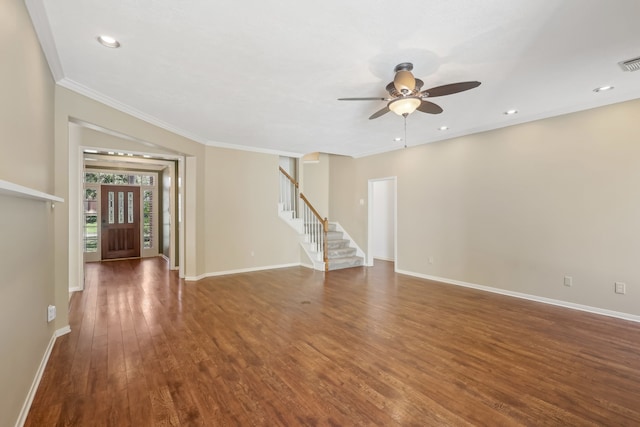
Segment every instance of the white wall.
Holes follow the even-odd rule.
[[[372,202],[372,240],[372,256],[377,259],[388,260],[392,261],[395,260],[395,180],[391,179],[371,180]]]

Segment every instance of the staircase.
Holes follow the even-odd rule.
[[[311,261],[314,269],[322,271],[328,271],[361,266],[364,266],[364,254],[347,233],[342,228],[338,223],[333,222],[328,224],[328,231],[326,236],[328,262],[325,265],[322,246],[316,243],[312,242],[312,233],[305,232],[304,219],[295,217],[295,212],[291,211],[284,211],[279,203],[279,216],[293,228],[298,232],[300,239],[300,244]]]
[[[328,270],[335,270],[345,268],[355,267],[364,265],[364,258],[357,255],[358,249],[351,246],[351,240],[344,238],[344,233],[337,230],[337,223],[329,223],[329,230],[327,236]]]
[[[363,266],[365,254],[339,224],[322,218],[304,195],[298,192],[298,183],[281,169],[281,199],[278,205],[279,216],[299,233],[300,239],[300,244],[311,261],[315,270],[328,271],[354,267]],[[298,197],[302,202],[300,206],[301,214],[298,218],[296,209]]]

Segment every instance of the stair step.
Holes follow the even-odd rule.
[[[329,260],[328,264],[329,264],[328,270],[332,271],[333,270],[355,267],[364,265],[363,258],[361,257],[351,256],[353,257],[336,258],[338,259]]]
[[[333,240],[339,240],[343,238],[343,233],[339,231],[328,231],[327,234],[327,239],[328,241]]]
[[[327,247],[329,250],[347,248],[349,247],[350,241],[345,239],[341,239],[337,240],[327,240]]]
[[[329,259],[341,258],[346,257],[350,257],[355,255],[357,251],[356,248],[346,247],[342,248],[332,249],[328,249],[328,255]]]
[[[328,226],[328,231],[336,231],[337,227],[336,223],[329,223]]]

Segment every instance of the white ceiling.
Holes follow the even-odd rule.
[[[380,101],[336,101],[340,97],[386,96],[384,88],[393,78],[393,68],[400,62],[413,62],[415,76],[425,81],[425,88],[467,80],[480,80],[483,85],[470,91],[432,99],[445,110],[440,116],[415,112],[407,118],[407,144],[411,146],[548,117],[640,97],[640,72],[623,72],[617,62],[640,57],[640,1],[636,0],[483,0],[324,0],[320,3],[291,0],[199,1],[151,0],[26,0],[43,48],[58,83],[158,125],[207,144],[294,155],[316,151],[357,156],[403,148],[404,143],[393,140],[404,135],[403,117],[389,113],[373,121],[367,118],[386,104]],[[95,39],[100,34],[114,35],[123,46],[117,50],[103,47]],[[616,86],[612,91],[596,93],[592,89],[605,85]],[[520,113],[509,117],[502,113],[515,107]],[[442,124],[451,129],[438,131]]]

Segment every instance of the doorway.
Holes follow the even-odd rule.
[[[396,195],[397,181],[396,177],[382,178],[369,180],[368,199],[369,199],[368,214],[368,265],[372,266],[375,259],[390,261],[397,261],[396,241],[397,219],[397,199]]]
[[[101,185],[101,252],[102,260],[110,259],[140,257],[140,188],[132,186]]]

